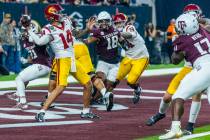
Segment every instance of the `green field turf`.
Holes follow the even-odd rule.
[[[196,128],[195,127],[195,131],[194,134],[203,133],[204,132],[208,132],[209,131],[210,133],[210,125],[205,126]],[[135,139],[136,140],[158,140],[159,135],[155,135],[157,136],[152,136],[143,138]],[[210,140],[210,135],[205,136],[196,138],[192,138],[191,140]],[[164,133],[164,130],[163,131]]]
[[[180,65],[167,64],[163,64],[153,65],[149,65],[147,69],[150,69],[148,70],[153,69],[159,69],[170,68],[174,68],[181,67],[185,64],[183,63],[178,64]],[[6,81],[15,80],[15,77],[18,76],[14,74],[12,75],[4,76],[0,75],[0,81]]]

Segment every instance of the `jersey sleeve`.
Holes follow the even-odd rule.
[[[134,38],[137,36],[137,32],[134,26],[132,25],[128,25],[126,26],[124,31],[129,33],[133,36],[131,37]]]
[[[49,26],[44,26],[41,31],[41,35],[46,35],[50,36],[51,39],[52,37],[51,41],[55,39],[54,38],[52,34]]]
[[[179,52],[184,51],[184,44],[186,43],[183,42],[181,37],[177,37],[179,38],[175,39],[172,46],[173,46],[174,52],[178,53]]]

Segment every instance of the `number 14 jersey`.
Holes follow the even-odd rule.
[[[70,20],[66,18],[62,23],[62,25],[60,26],[53,25],[51,24],[47,24],[42,30],[43,34],[50,35],[52,38],[51,42],[49,43],[52,48],[52,49],[55,54],[55,58],[61,58],[72,57],[74,56],[73,47],[73,43],[72,28],[73,30],[72,24]]]

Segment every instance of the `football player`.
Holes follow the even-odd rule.
[[[127,20],[127,16],[123,13],[119,13],[114,16],[114,22],[115,26],[120,32],[120,34],[124,41],[123,47],[125,51],[125,56],[121,62],[120,65],[116,79],[116,85],[127,76],[127,83],[134,91],[133,103],[135,104],[139,102],[141,90],[141,88],[139,85],[139,80],[141,75],[148,65],[149,61],[149,54],[145,45],[145,42],[138,32],[136,30],[134,26],[129,24],[126,25]]]
[[[172,56],[173,63],[176,64],[180,63],[184,58],[192,64],[193,64],[193,70],[189,74],[185,76],[181,82],[172,98],[172,123],[170,131],[164,135],[160,136],[159,139],[169,139],[174,138],[181,137],[183,133],[181,129],[181,124],[180,120],[184,112],[184,103],[186,99],[188,99],[194,95],[198,94],[207,89],[210,85],[210,74],[209,70],[210,66],[210,61],[209,63],[210,55],[209,51],[210,43],[210,36],[208,32],[204,28],[200,26],[196,17],[188,13],[187,14],[183,14],[178,17],[176,21],[176,28],[178,32],[179,36],[173,43],[174,48],[174,52]]]
[[[87,44],[91,43],[96,42],[96,52],[99,58],[96,69],[96,73],[97,77],[99,77],[104,81],[108,91],[112,91],[115,81],[119,65],[120,57],[118,45],[119,39],[119,31],[116,30],[112,25],[112,19],[109,13],[105,11],[103,11],[98,14],[97,19],[97,27],[93,28],[91,31],[91,36],[83,41]],[[113,95],[112,97],[112,101],[109,102],[113,102]]]
[[[51,92],[45,102],[42,108],[35,118],[39,122],[44,122],[45,120],[44,116],[46,111],[55,100],[63,91],[67,85],[67,79],[70,72],[84,87],[83,100],[84,105],[81,114],[81,118],[98,118],[98,116],[94,114],[90,111],[90,100],[92,85],[89,75],[85,71],[79,62],[75,59],[73,45],[74,37],[72,33],[73,28],[70,19],[62,14],[63,9],[60,5],[56,4],[50,4],[44,9],[46,19],[50,22],[43,28],[43,35],[40,37],[33,33],[29,27],[28,32],[31,37],[36,44],[41,45],[49,44],[55,54],[55,57],[53,61],[52,68],[52,72],[57,74],[54,80],[50,79],[50,81],[55,81],[51,83],[50,82],[48,87],[52,87]],[[56,86],[50,85],[55,83],[56,81]]]
[[[16,104],[15,108],[23,109],[27,109],[28,107],[27,100],[26,102],[25,89],[26,87],[30,81],[41,77],[44,76],[48,75],[51,69],[50,64],[50,60],[49,55],[47,51],[47,47],[46,45],[38,46],[34,43],[33,42],[33,41],[27,34],[24,28],[29,25],[32,31],[32,32],[40,36],[40,32],[41,28],[37,22],[33,20],[31,20],[31,17],[27,15],[23,15],[20,20],[20,24],[21,22],[23,32],[22,33],[22,37],[23,47],[28,51],[29,57],[28,62],[29,60],[32,64],[23,70],[19,73],[15,80],[16,82],[17,91],[13,94],[9,94],[8,96],[9,98],[17,101],[17,106]]]
[[[170,104],[171,100],[171,99],[173,95],[177,89],[181,81],[187,74],[191,72],[192,68],[192,64],[189,62],[185,61],[185,65],[177,74],[172,80],[169,85],[167,90],[162,99],[159,108],[159,112],[155,115],[149,118],[146,123],[148,126],[152,126],[153,125],[157,122],[162,119],[166,117],[165,113]],[[188,134],[192,134],[194,129],[194,125],[195,123],[200,110],[201,104],[201,94],[199,94],[192,97],[192,102],[190,110],[189,118],[188,123],[186,127],[186,131],[183,133]],[[198,5],[194,4],[189,4],[184,7],[183,13],[188,13],[196,17],[201,26],[203,26],[206,30],[208,27],[208,20],[202,18],[202,11]]]
[[[87,74],[90,75],[91,79],[92,82],[94,87],[101,93],[104,98],[102,99],[105,99],[105,103],[107,111],[111,111],[113,104],[112,99],[113,94],[110,92],[108,92],[102,80],[96,76],[95,72],[90,56],[89,51],[87,45],[81,42],[77,41],[75,43],[74,41],[74,46],[75,56],[76,60],[80,62]]]

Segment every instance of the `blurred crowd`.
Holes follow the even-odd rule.
[[[0,26],[0,74],[8,75],[9,74],[18,74],[21,70],[23,68],[27,66],[28,65],[30,65],[27,60],[27,52],[23,47],[21,44],[21,33],[20,28],[18,25],[18,20],[16,23],[16,21],[12,19],[12,15],[8,13],[6,13]],[[151,23],[146,24],[144,28],[145,30],[144,36],[145,42],[149,52],[150,56],[150,63],[153,64],[168,64],[172,61],[169,60],[173,50],[172,47],[172,37],[176,34],[175,29],[175,21],[176,20],[172,19],[168,27],[167,31],[163,31],[156,27]],[[129,18],[129,22],[134,25],[137,29],[139,28],[139,24],[136,20],[136,14],[132,14],[127,17]],[[97,60],[93,60],[93,62],[95,61]]]
[[[116,5],[133,6],[137,6],[148,3],[147,1],[151,1],[149,0],[0,0],[0,2],[15,3],[59,3],[63,4],[80,5],[105,5],[107,6],[112,5]]]
[[[176,35],[175,26],[175,19],[171,19],[170,23],[166,31],[161,30],[159,27],[154,27],[154,26],[151,22],[145,25],[145,30],[144,37],[147,48],[150,55],[150,64],[167,64],[171,63],[171,56],[173,51],[172,44],[172,37]]]

